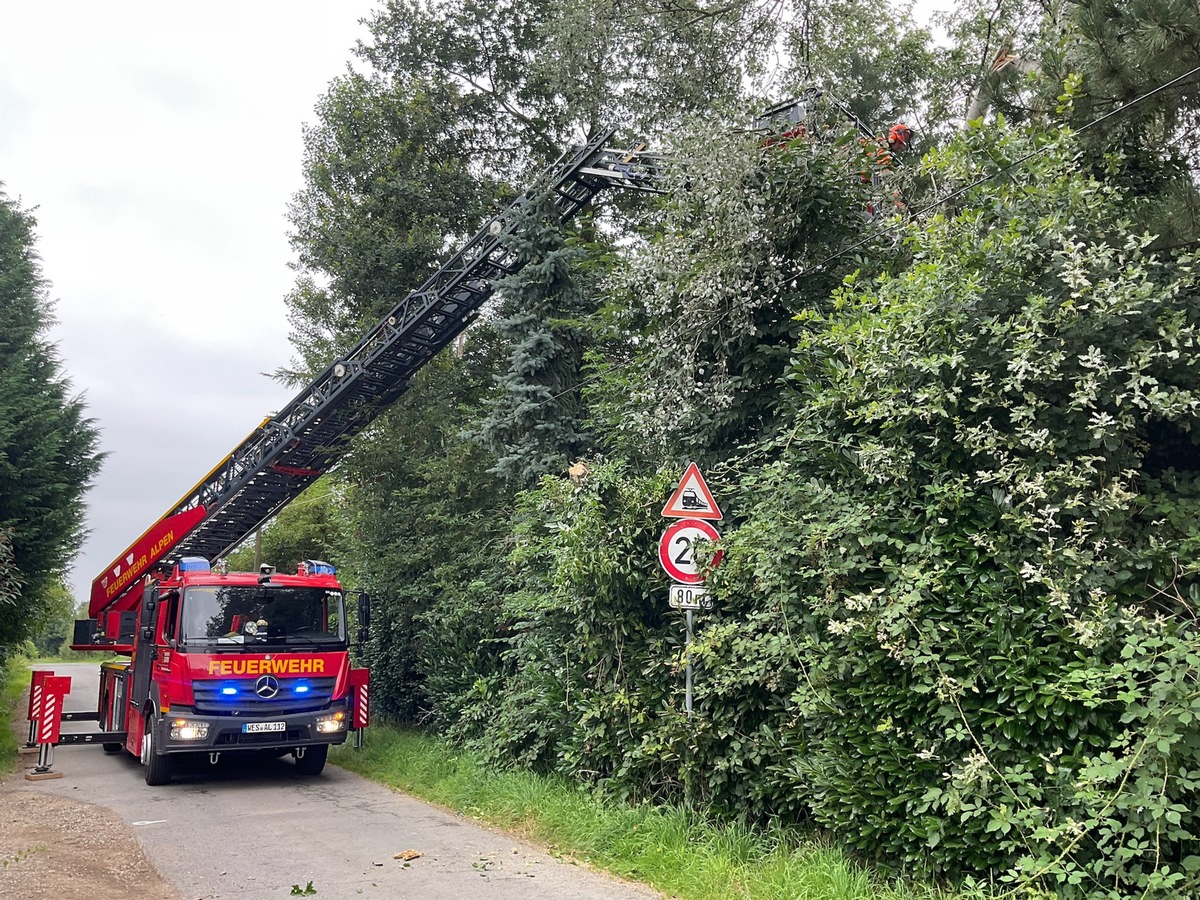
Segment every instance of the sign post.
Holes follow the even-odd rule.
[[[677,487],[663,508],[662,516],[679,520],[670,525],[660,540],[658,553],[660,564],[673,580],[668,601],[671,607],[685,611],[685,709],[688,720],[692,717],[693,701],[693,668],[691,658],[691,647],[694,638],[693,611],[699,609],[712,609],[712,602],[703,586],[706,577],[695,554],[697,544],[703,541],[717,543],[721,536],[710,521],[719,521],[724,517],[696,464],[692,461],[687,468]],[[709,564],[714,567],[720,563],[724,552],[718,549]]]
[[[686,633],[685,640],[685,708],[688,719],[692,716],[693,668],[691,660],[691,645],[693,641],[693,610],[701,608],[712,608],[712,602],[703,588],[697,586],[704,582],[705,576],[695,555],[696,545],[702,541],[717,542],[720,536],[716,529],[706,521],[688,518],[676,521],[664,532],[659,545],[659,561],[666,572],[675,580],[669,598],[669,606],[685,610]],[[712,565],[718,565],[724,552],[718,549],[712,560]]]
[[[692,719],[693,705],[693,667],[691,659],[691,646],[694,640],[693,621],[693,610],[689,607],[685,612],[685,621],[686,625],[685,640],[685,711],[687,720]]]

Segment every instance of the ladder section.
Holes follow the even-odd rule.
[[[286,505],[342,457],[349,439],[372,421],[405,391],[412,376],[471,323],[500,280],[520,270],[522,262],[502,245],[502,238],[519,227],[521,211],[549,190],[559,222],[566,224],[607,186],[657,192],[663,176],[663,158],[640,149],[624,150],[607,146],[615,131],[608,129],[587,144],[570,149],[506,210],[493,218],[418,289],[409,294],[342,358],[333,362],[279,412],[266,420],[165,514],[163,519],[200,507],[205,511],[198,525],[159,557],[202,556],[213,560],[225,554]]]

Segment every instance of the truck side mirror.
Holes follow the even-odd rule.
[[[358,597],[358,629],[357,642],[360,646],[365,643],[368,637],[370,622],[370,598],[368,594],[364,593],[360,593]]]

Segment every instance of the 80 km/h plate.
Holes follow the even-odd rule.
[[[683,584],[671,584],[668,603],[671,608],[685,610],[689,609],[696,610],[702,609],[709,610],[713,609],[713,601],[707,594],[707,590],[702,587]]]
[[[258,733],[281,732],[286,730],[286,722],[259,722],[257,723],[247,723],[243,724],[242,729],[243,733]]]

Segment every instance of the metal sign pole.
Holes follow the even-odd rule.
[[[685,675],[685,706],[687,718],[691,720],[693,703],[693,670],[691,658],[691,646],[693,639],[693,613],[692,609],[686,609],[686,618],[685,660],[686,664]]]
[[[693,724],[693,684],[694,674],[691,650],[694,639],[694,609],[712,610],[713,604],[704,586],[707,571],[719,564],[725,552],[718,545],[704,567],[695,553],[698,543],[718,543],[721,535],[710,522],[723,520],[723,515],[696,464],[692,462],[662,511],[663,517],[677,520],[669,525],[659,540],[658,555],[660,564],[672,581],[668,596],[668,604],[671,608],[684,610],[686,618],[685,651],[685,710],[689,736],[684,749],[681,775],[685,808],[692,810],[697,736]]]

